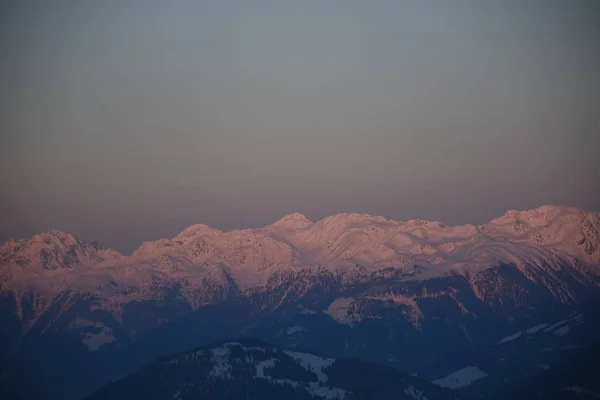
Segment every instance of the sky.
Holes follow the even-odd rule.
[[[48,1],[4,1],[0,9],[0,240],[28,236],[53,227],[128,253],[144,241],[173,236],[193,223],[204,223],[223,230],[264,226],[291,212],[299,212],[314,220],[340,212],[361,212],[403,220],[416,218],[441,221],[448,224],[483,223],[511,209],[527,209],[546,204],[562,204],[600,212],[600,3],[594,0],[418,1],[167,1],[142,0]]]

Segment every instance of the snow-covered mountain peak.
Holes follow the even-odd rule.
[[[75,244],[79,241],[72,235],[62,231],[55,229],[50,229],[35,235],[31,239],[32,242],[42,242],[46,244],[57,243]]]
[[[364,213],[340,213],[325,218],[318,222],[318,224],[327,226],[336,227],[342,227],[350,225],[358,224],[377,223],[392,223],[396,222],[381,216],[374,216]]]
[[[554,219],[570,215],[570,216],[580,214],[585,211],[574,207],[550,205],[544,205],[533,209],[525,210],[508,210],[501,216],[492,220],[491,223],[496,223],[500,224],[507,221],[513,221],[518,220],[531,223],[535,225],[543,225],[552,222]]]
[[[572,207],[546,205],[535,209],[520,211],[511,210],[499,217],[494,219],[487,224],[480,226],[480,230],[490,237],[499,238],[516,243],[526,244],[530,246],[541,246],[547,249],[551,247],[553,252],[560,252],[592,262],[600,262],[600,214]]]
[[[501,216],[490,221],[488,225],[494,225],[498,226],[514,224],[516,222],[532,228],[569,225],[575,226],[583,219],[587,218],[588,215],[592,215],[597,213],[589,213],[581,209],[572,207],[547,205],[532,209],[519,211],[517,210],[510,210],[506,212]]]
[[[80,241],[73,235],[53,229],[35,235],[29,239],[9,240],[0,246],[0,265],[8,265],[7,271],[16,276],[27,275],[26,271],[32,269],[56,270],[64,268],[68,269],[95,265],[103,261],[116,259],[122,257],[119,253],[111,249],[106,249],[94,242]]]
[[[220,240],[225,237],[236,233],[236,231],[224,232],[204,224],[195,224],[188,227],[171,239],[165,238],[143,242],[133,253],[131,257],[134,259],[141,257],[145,259],[154,256],[159,256],[176,250],[186,251],[186,248],[196,255],[199,247],[205,246],[207,239],[210,243],[215,240]]]
[[[283,217],[276,221],[273,225],[278,227],[295,228],[302,228],[314,223],[307,218],[307,217],[300,213],[296,212],[287,215]]]
[[[190,226],[178,234],[173,240],[183,239],[183,240],[191,238],[199,235],[210,234],[218,234],[222,233],[222,232],[205,224],[195,224]]]

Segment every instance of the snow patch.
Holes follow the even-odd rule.
[[[294,325],[296,326],[288,327],[286,332],[288,336],[289,335],[293,335],[297,333],[306,331],[307,330],[303,327],[298,325]]]
[[[315,396],[324,397],[330,399],[345,399],[346,391],[340,388],[336,388],[323,386],[319,386],[319,384],[314,382],[309,382],[309,393]]]
[[[84,345],[86,345],[90,351],[95,351],[99,349],[102,345],[116,341],[112,333],[113,333],[111,328],[103,326],[100,332],[94,334],[90,333],[87,333],[82,341]]]
[[[536,333],[547,327],[550,324],[546,323],[542,323],[527,329],[526,332],[527,334],[531,334]]]
[[[345,325],[352,326],[356,318],[348,313],[351,305],[355,300],[352,298],[344,298],[337,298],[329,305],[328,309],[322,312],[328,315],[340,324]]]
[[[274,367],[276,360],[277,359],[272,358],[270,359],[259,362],[256,366],[256,377],[259,378],[270,378],[265,376],[264,371],[265,368],[270,368]]]
[[[294,359],[299,362],[304,369],[312,371],[317,377],[320,382],[327,382],[328,378],[324,371],[324,370],[332,365],[335,360],[330,358],[325,358],[311,354],[307,353],[295,352],[289,351],[285,351],[286,354]]]
[[[306,307],[301,307],[299,313],[299,314],[304,315],[312,315],[319,314],[316,311],[305,308]]]
[[[411,385],[410,385],[403,391],[406,395],[411,397],[416,400],[428,400],[428,398],[424,395],[424,391],[419,390],[417,389]]]
[[[505,337],[499,341],[494,344],[496,346],[509,342],[518,338],[522,335],[522,332],[518,332],[514,334],[506,337]]]
[[[287,351],[283,351],[285,353],[297,362],[305,369],[312,372],[317,376],[318,382],[309,382],[307,386],[303,386],[311,395],[323,397],[330,399],[344,399],[347,393],[344,389],[326,386],[328,378],[324,370],[332,365],[336,359],[326,358],[307,353]],[[268,377],[266,378],[277,383],[287,383],[295,387],[299,386],[297,382],[287,380],[273,380]],[[264,374],[264,367],[262,373]]]
[[[544,332],[549,332],[554,330],[560,326],[568,322],[570,320],[566,319],[558,322],[545,329]]]
[[[467,386],[479,379],[483,378],[488,375],[476,366],[468,366],[449,375],[443,378],[438,379],[433,381],[433,383],[439,386],[448,388],[455,389]]]
[[[563,336],[567,334],[570,330],[569,325],[565,325],[560,328],[554,331],[554,334],[558,336]]]
[[[209,374],[210,378],[211,377],[222,379],[229,378],[231,371],[231,366],[229,358],[230,354],[230,346],[236,343],[228,343],[225,345],[212,349],[211,350],[213,361],[213,366]]]

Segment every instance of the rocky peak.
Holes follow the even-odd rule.
[[[48,245],[55,244],[62,244],[71,245],[80,242],[72,235],[56,229],[50,229],[35,235],[31,239],[32,242],[44,243]]]
[[[0,262],[4,264],[47,269],[51,270],[63,268],[72,268],[87,265],[92,265],[106,259],[116,259],[121,255],[114,250],[101,247],[98,243],[81,241],[72,235],[56,229],[51,229],[35,235],[29,239],[16,240],[12,239],[2,244],[0,254]]]

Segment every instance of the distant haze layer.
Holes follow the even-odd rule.
[[[563,204],[600,212],[600,73],[600,3],[594,1],[533,0],[529,1],[294,1],[169,2],[107,1],[5,2],[0,18],[0,239],[28,236],[48,228],[61,229],[127,253],[145,240],[172,236],[195,222],[226,229],[263,226],[290,212],[299,212],[314,220],[336,213],[355,212],[382,215],[399,220],[420,218],[452,224],[481,223],[509,209],[528,209],[544,204]]]

